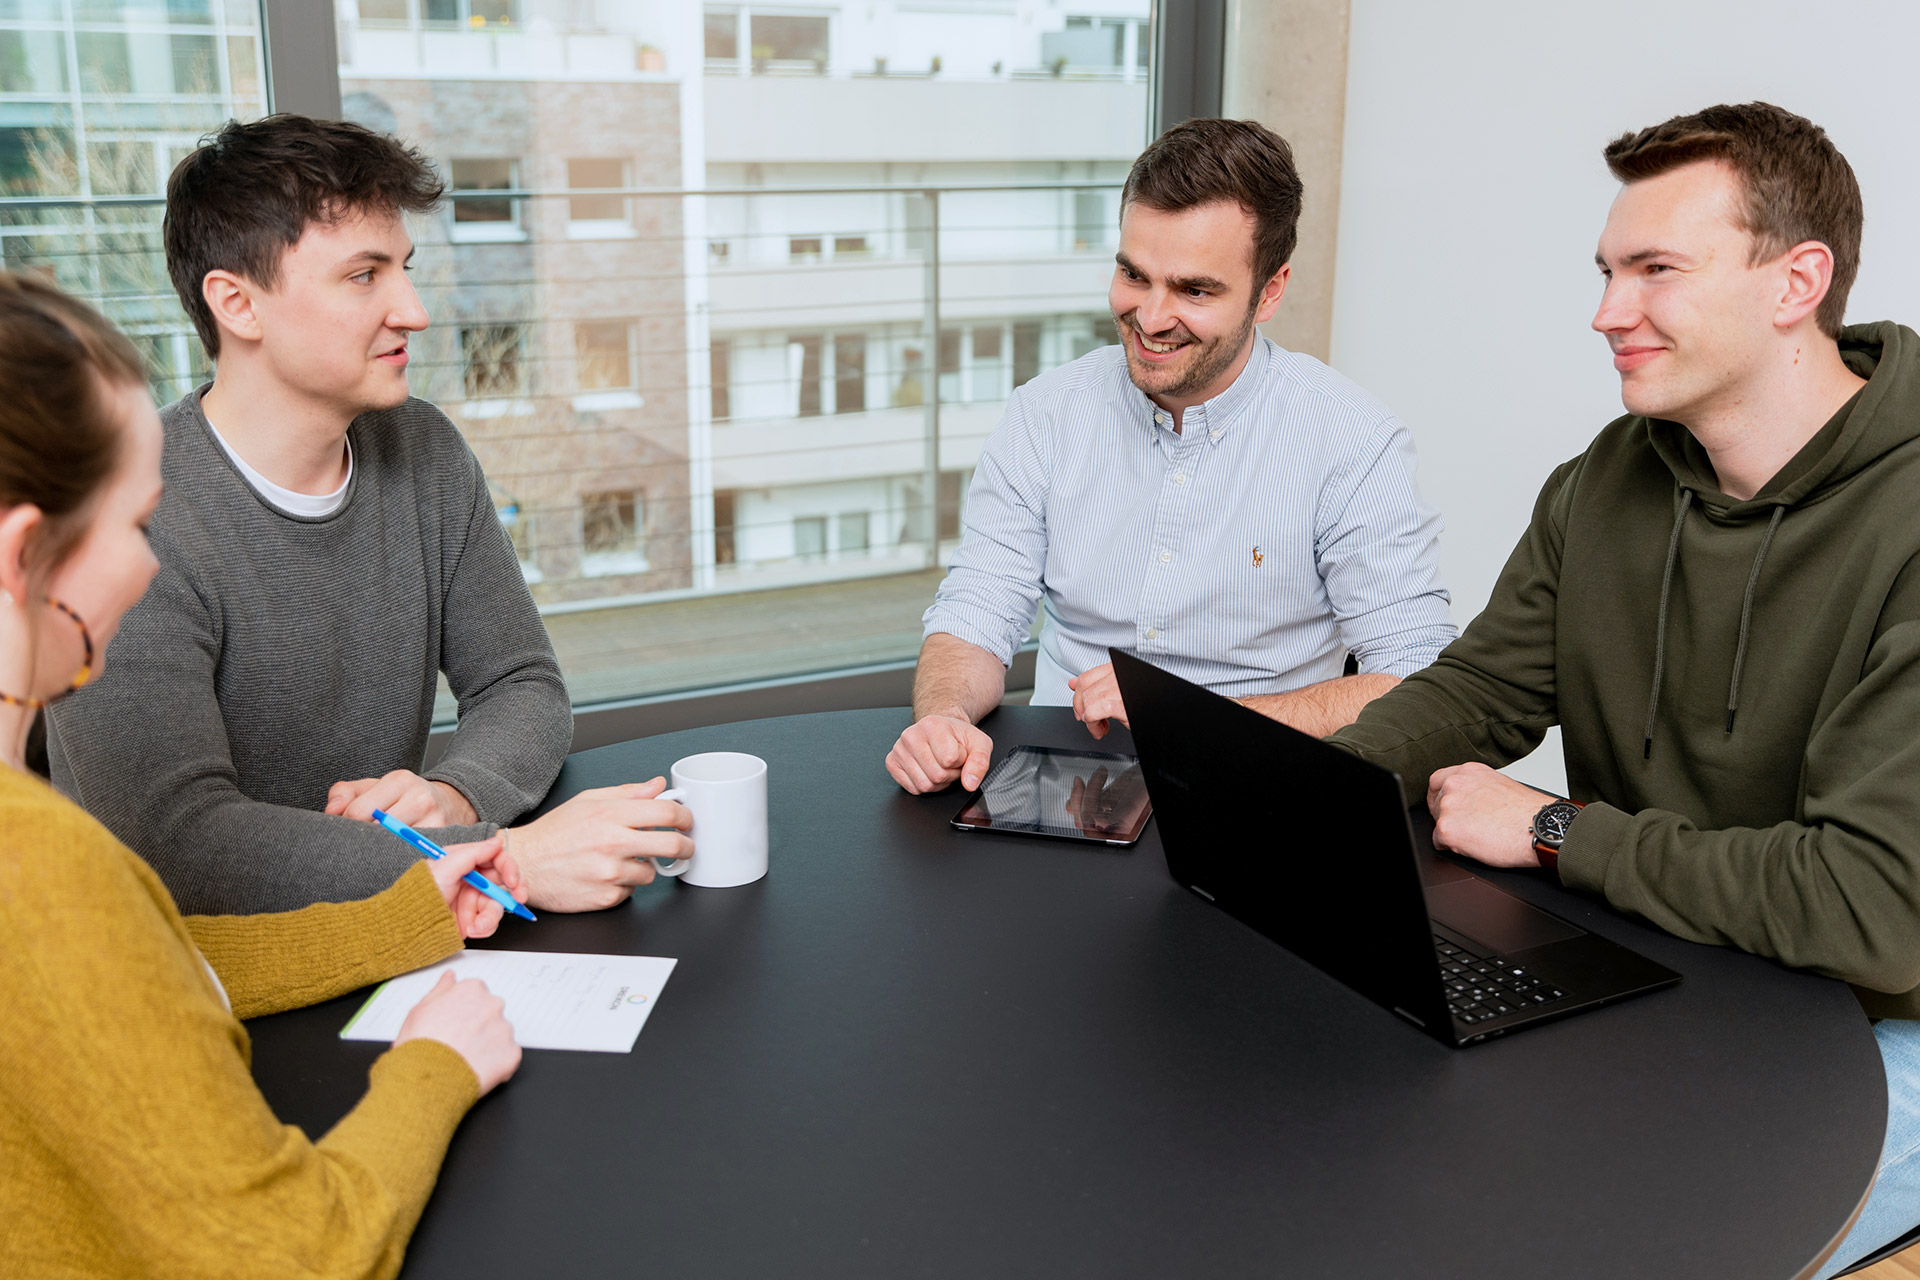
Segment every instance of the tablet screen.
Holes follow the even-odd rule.
[[[1152,811],[1137,758],[1120,754],[1056,749],[1023,745],[1016,747],[991,769],[980,790],[953,820],[956,827],[1042,835],[1128,845],[1138,839]]]

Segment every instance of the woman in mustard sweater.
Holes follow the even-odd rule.
[[[444,980],[409,1016],[358,1106],[318,1143],[276,1120],[249,1075],[249,1042],[239,1019],[316,1002],[440,959],[494,928],[500,910],[458,879],[477,866],[514,888],[519,878],[493,841],[456,847],[445,861],[417,865],[385,892],[363,901],[253,917],[182,917],[154,873],[96,822],[24,768],[25,742],[36,710],[96,672],[120,619],[156,573],[143,528],[160,494],[161,429],[136,351],[96,313],[37,280],[0,272],[0,1276],[389,1277],[396,1273],[453,1131],[470,1105],[516,1070],[520,1055],[498,1001],[480,982]]]

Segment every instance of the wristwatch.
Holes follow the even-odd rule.
[[[1582,806],[1570,800],[1554,800],[1540,809],[1533,818],[1530,827],[1534,849],[1542,867],[1557,872],[1558,857],[1567,832]]]

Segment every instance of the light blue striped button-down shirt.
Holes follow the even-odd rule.
[[[1224,393],[1183,413],[1183,432],[1128,378],[1123,347],[1107,346],[1016,389],[978,464],[965,506],[963,540],[924,620],[925,633],[949,633],[1009,661],[1045,602],[1034,703],[1070,704],[1067,678],[1109,661],[1108,646],[1126,650],[1230,697],[1282,692],[1341,675],[1349,650],[1363,671],[1404,676],[1428,665],[1456,635],[1437,568],[1438,514],[1415,491],[1413,446],[1407,429],[1378,401],[1316,359],[1284,350],[1262,336],[1242,373]]]

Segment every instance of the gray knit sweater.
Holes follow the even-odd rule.
[[[149,592],[124,620],[99,680],[51,710],[53,780],[155,868],[185,913],[253,913],[366,897],[389,886],[419,855],[375,824],[322,814],[332,783],[421,767],[440,670],[459,699],[459,727],[441,762],[424,776],[458,787],[485,822],[426,834],[446,843],[482,837],[538,803],[571,745],[570,704],[552,649],[491,500],[481,467],[449,419],[423,400],[359,416],[348,431],[355,464],[345,504],[331,516],[307,520],[270,507],[243,479],[210,431],[199,404],[205,388],[164,409],[163,494],[150,533],[161,568]]]

